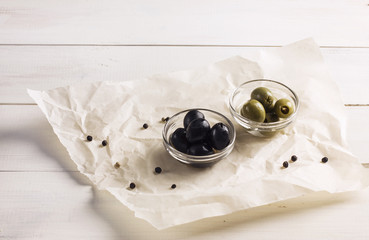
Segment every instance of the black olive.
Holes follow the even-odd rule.
[[[216,123],[211,129],[208,136],[208,141],[213,148],[217,150],[219,150],[223,149],[229,145],[230,139],[229,134],[229,130],[227,126],[225,124],[221,123]]]
[[[214,153],[213,149],[206,143],[196,143],[192,145],[189,148],[187,153],[190,155],[201,156],[209,155]]]
[[[107,145],[107,141],[105,140],[102,141],[102,146],[106,146]]]
[[[192,110],[188,112],[185,116],[183,122],[184,128],[187,129],[187,128],[190,123],[191,122],[196,119],[203,119],[205,118],[204,114],[197,110]]]
[[[199,118],[192,121],[190,123],[187,127],[186,130],[186,137],[188,141],[188,142],[192,143],[199,142],[205,140],[210,129],[210,125],[207,120]]]
[[[177,128],[172,134],[170,138],[170,142],[175,149],[181,152],[186,153],[189,145],[186,137],[186,133],[184,128]]]
[[[89,135],[88,137],[87,135],[87,140],[90,141],[94,140],[93,139],[93,137]]]

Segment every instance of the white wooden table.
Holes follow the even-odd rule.
[[[364,164],[369,162],[368,140],[369,136],[369,6],[368,0],[287,0],[231,1],[221,0],[187,1],[72,0],[0,0],[0,239],[223,239],[369,239],[369,190],[331,195],[320,193],[218,217],[203,220],[159,231],[143,220],[135,218],[133,213],[106,192],[96,190],[88,180],[79,173],[39,109],[26,93],[26,88],[44,90],[76,83],[104,80],[121,81],[141,78],[157,73],[187,69],[205,65],[235,55],[246,56],[254,51],[264,48],[278,47],[308,37],[313,37],[320,46],[332,77],[339,85],[348,115],[347,136],[352,151]]]

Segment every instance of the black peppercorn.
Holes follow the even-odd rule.
[[[105,140],[102,141],[102,146],[106,146],[107,145],[107,141]]]
[[[130,183],[129,187],[130,189],[134,189],[136,187],[135,183],[131,182],[133,183]]]
[[[161,120],[163,121],[161,122],[167,122],[169,119],[169,117],[164,118],[163,116]]]
[[[287,163],[289,162],[285,161],[283,163],[283,167],[286,168],[287,168],[289,164]]]
[[[120,166],[119,162],[116,162],[114,166],[117,170]]]
[[[327,157],[323,157],[321,160],[323,164],[324,163],[328,162],[328,158]]]
[[[93,139],[93,137],[89,135],[88,137],[87,135],[87,141],[92,141]]]
[[[160,174],[162,171],[163,170],[159,167],[156,167],[155,169],[155,173],[156,173]]]
[[[298,159],[296,155],[292,155],[291,158],[292,161],[294,162]]]
[[[172,184],[171,187],[171,189],[175,189],[176,188],[176,184]]]
[[[148,128],[148,124],[146,123],[144,123],[143,126],[144,129],[147,129]]]

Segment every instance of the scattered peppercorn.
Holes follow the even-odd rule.
[[[296,155],[292,155],[291,158],[291,160],[294,162],[298,160],[296,159],[298,159]]]
[[[162,122],[166,122],[171,118],[168,117],[164,118],[163,116],[161,120]]]
[[[171,189],[175,189],[176,188],[176,184],[172,184],[171,187]]]
[[[286,168],[287,168],[289,164],[287,163],[289,162],[285,161],[283,163],[283,167]]]
[[[133,183],[130,183],[129,187],[130,189],[134,189],[136,187],[135,183],[131,182]]]
[[[162,171],[163,170],[159,167],[156,167],[155,170],[156,173],[160,174]]]
[[[321,161],[324,163],[328,162],[328,158],[327,157],[323,157]]]
[[[105,140],[102,141],[102,146],[106,146],[107,145],[107,141]]]
[[[146,123],[144,123],[143,126],[144,129],[147,129],[148,128],[148,124]]]
[[[90,141],[94,140],[93,139],[93,137],[89,135],[88,137],[87,135],[87,140]]]
[[[163,122],[167,122],[170,118],[171,117],[162,117],[161,121]]]
[[[114,166],[117,170],[120,166],[119,162],[116,162]]]

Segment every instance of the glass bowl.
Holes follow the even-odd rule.
[[[223,115],[215,111],[207,109],[196,109],[204,114],[205,118],[209,123],[211,127],[216,123],[221,122],[227,126],[229,131],[230,142],[228,146],[221,150],[216,150],[214,154],[209,155],[201,156],[190,155],[179,151],[174,148],[170,143],[170,138],[172,133],[178,128],[183,128],[183,120],[188,111],[195,110],[195,109],[189,109],[180,112],[176,114],[169,118],[164,127],[162,132],[163,142],[165,148],[173,158],[183,163],[188,164],[192,166],[199,167],[206,167],[211,165],[215,163],[229,155],[233,149],[236,136],[235,128],[231,121]]]
[[[285,85],[279,82],[273,80],[261,79],[257,79],[246,82],[237,87],[234,91],[229,100],[229,108],[232,115],[235,120],[239,124],[244,128],[251,134],[255,136],[262,137],[270,137],[279,131],[285,128],[292,123],[295,119],[298,112],[299,106],[299,101],[298,97],[295,92]],[[276,122],[264,123],[256,122],[249,119],[241,115],[240,111],[244,103],[251,99],[251,92],[258,87],[265,87],[269,89],[277,99],[286,98],[290,100],[294,105],[295,111],[288,118],[283,118]]]

